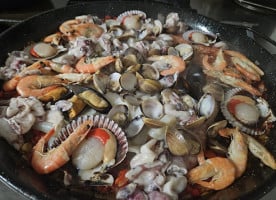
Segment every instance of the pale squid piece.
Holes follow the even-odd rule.
[[[184,176],[180,176],[176,177],[174,176],[170,176],[166,178],[168,179],[167,181],[164,185],[162,189],[162,193],[163,192],[169,196],[171,200],[177,200],[178,198],[178,194],[180,193],[186,188],[187,184],[187,178]]]
[[[24,142],[23,135],[29,131],[39,118],[44,117],[45,111],[41,102],[33,97],[24,98],[22,97],[18,97],[10,99],[9,107],[0,107],[3,111],[2,115],[0,118],[0,126],[1,128],[0,133],[0,137],[2,137],[8,142],[16,149],[20,149]]]
[[[131,168],[135,168],[137,166],[142,165],[147,163],[151,163],[156,159],[160,152],[155,152],[153,149],[156,144],[158,140],[154,139],[150,139],[146,144],[142,145],[140,149],[140,153],[137,154],[131,159],[130,164]]]
[[[101,164],[108,166],[111,164],[109,163],[114,163],[115,158],[117,150],[117,142],[115,137],[109,130],[101,128],[96,128],[91,130],[91,131],[87,136],[85,140],[83,140],[77,148],[72,155],[72,161],[73,163],[78,169],[83,170],[87,170],[92,169],[96,167]]]

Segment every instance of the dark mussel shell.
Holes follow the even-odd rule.
[[[92,88],[78,85],[74,85],[70,84],[66,86],[66,87],[90,106],[97,111],[101,113],[108,113],[112,106],[111,105],[109,101],[101,94]]]

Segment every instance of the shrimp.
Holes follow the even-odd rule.
[[[204,73],[208,76],[213,77],[218,79],[222,82],[226,84],[230,85],[234,87],[238,87],[243,89],[247,91],[253,95],[260,96],[262,95],[262,93],[251,85],[241,79],[233,77],[229,75],[227,75],[220,71],[210,70],[203,70]]]
[[[219,130],[219,134],[227,137],[230,136],[232,136],[232,140],[229,146],[228,151],[229,156],[228,158],[235,164],[236,170],[236,178],[240,177],[244,172],[246,168],[247,165],[248,151],[246,139],[240,131],[236,128],[227,128]]]
[[[32,96],[36,97],[40,100],[45,101],[55,100],[59,99],[61,95],[67,91],[68,90],[64,87],[60,85],[67,82],[55,76],[53,76],[31,75],[29,76],[23,77],[19,82],[16,88],[17,92],[23,97],[27,97]]]
[[[20,73],[4,83],[3,86],[4,91],[11,91],[15,90],[17,85],[22,78],[23,77],[27,75],[34,74],[51,74],[51,70],[44,67],[49,66],[49,61],[47,60],[39,60],[41,61],[36,61],[36,62],[30,65],[21,71]]]
[[[219,157],[214,157],[206,160],[198,166],[190,170],[187,175],[188,179],[191,183],[195,183],[207,188],[215,190],[221,190],[227,187],[233,183],[235,179],[235,174],[236,172],[234,164],[227,158]],[[210,178],[212,179],[209,181],[206,180]]]
[[[77,70],[81,73],[93,73],[102,68],[115,61],[116,60],[114,56],[108,56],[104,57],[98,57],[90,59],[86,58],[87,57],[82,57],[75,66]]]
[[[50,65],[51,69],[54,71],[61,73],[71,73],[76,72],[76,69],[70,66],[71,65],[57,63],[51,62]]]
[[[248,147],[250,151],[254,156],[258,158],[266,165],[275,170],[276,168],[276,163],[275,159],[271,153],[260,143],[255,139],[253,137],[246,134],[244,134],[247,140]]]
[[[186,66],[185,62],[182,58],[178,56],[169,55],[165,55],[163,56],[152,56],[147,59],[150,61],[162,61],[169,65],[170,68],[162,71],[159,73],[163,76],[172,75],[176,73],[179,73],[185,70]]]
[[[227,63],[224,58],[223,51],[220,49],[217,53],[217,55],[215,61],[211,64],[208,62],[209,56],[207,55],[204,56],[202,60],[203,67],[208,70],[217,70],[222,71],[227,65]]]
[[[231,58],[231,59],[236,68],[247,78],[254,81],[258,81],[262,78],[259,77],[264,75],[264,72],[256,65],[251,61],[244,55],[238,52],[229,50],[225,50],[224,53],[232,57]]]
[[[89,133],[92,126],[92,122],[90,121],[85,121],[85,122],[81,124],[69,135],[67,139],[63,141],[60,145],[44,153],[44,149],[45,145],[49,140],[55,133],[54,129],[53,129],[43,136],[37,143],[34,147],[33,150],[31,162],[32,166],[38,174],[46,174],[50,173],[59,168],[69,161],[70,157],[79,144],[86,136]]]

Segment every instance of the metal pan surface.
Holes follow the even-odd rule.
[[[59,9],[48,11],[28,19],[12,27],[0,35],[0,63],[4,64],[6,57],[11,50],[21,49],[31,41],[38,41],[44,36],[56,31],[59,24],[66,20],[82,14],[90,14],[102,17],[107,15],[116,16],[127,10],[142,10],[150,17],[156,18],[158,13],[167,14],[172,11],[178,12],[181,19],[193,28],[220,34],[221,39],[231,44],[231,48],[239,51],[243,53],[253,60],[258,62],[265,72],[264,81],[268,89],[268,101],[275,113],[276,109],[276,59],[271,55],[246,36],[246,32],[229,25],[224,25],[200,15],[191,10],[180,9],[161,3],[137,2],[133,1],[129,2],[116,2],[101,1],[91,3],[74,5]],[[90,189],[67,188],[60,183],[56,178],[36,174],[27,163],[14,149],[1,139],[0,142],[0,180],[16,191],[31,199],[85,199],[95,199],[100,198],[97,194],[90,191]],[[250,158],[251,162],[245,175],[237,181],[230,187],[224,190],[210,194],[204,199],[258,199],[266,193],[276,186],[276,173],[271,169],[261,166],[256,158]],[[267,144],[267,148],[276,156],[276,127],[270,132],[270,138]]]

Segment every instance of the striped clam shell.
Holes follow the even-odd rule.
[[[183,33],[183,38],[186,40],[196,44],[203,44],[201,45],[209,46],[217,42],[219,34],[217,33],[215,34],[210,32],[206,32],[201,30],[196,30],[192,29],[194,30],[189,30]],[[200,33],[208,37],[208,41],[206,42],[201,42],[191,41],[190,37],[195,33]]]
[[[92,125],[93,124],[92,128],[102,128],[107,129],[113,133],[117,140],[117,148],[116,159],[115,164],[111,167],[114,167],[121,163],[125,158],[128,150],[128,144],[126,136],[124,132],[119,126],[119,125],[112,120],[107,117],[103,115],[85,115],[80,117],[75,120],[73,120],[68,124],[64,127],[61,130],[51,146],[51,148],[54,148],[59,145],[81,124],[86,121],[91,121]]]
[[[256,124],[251,126],[246,124],[241,121],[238,120],[233,114],[229,112],[228,107],[228,103],[234,95],[240,94],[242,95],[246,93],[247,94],[249,94],[240,88],[235,88],[230,90],[225,93],[225,97],[223,101],[221,103],[221,111],[225,118],[232,126],[237,127],[242,131],[248,134],[253,135],[261,135],[265,133],[266,132],[265,127],[262,127],[262,123],[259,124],[259,123]]]
[[[126,16],[136,15],[140,15],[144,20],[146,17],[146,13],[142,11],[138,10],[128,10],[130,11],[126,11],[122,13],[117,17],[117,21],[119,21],[121,23]]]

